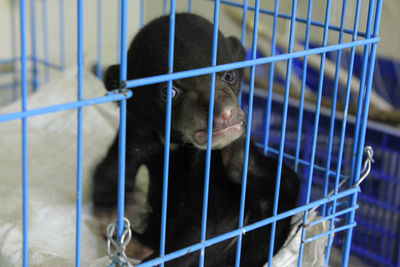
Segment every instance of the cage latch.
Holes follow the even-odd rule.
[[[132,232],[130,227],[130,223],[128,219],[124,217],[124,231],[119,241],[117,240],[115,232],[118,222],[116,221],[107,226],[107,252],[109,257],[112,261],[112,266],[116,266],[133,267],[128,258],[125,252],[126,247],[130,241],[132,236]]]

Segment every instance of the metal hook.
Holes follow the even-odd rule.
[[[359,180],[354,184],[354,188],[355,187],[359,186],[368,175],[369,175],[371,168],[372,163],[374,163],[373,154],[373,150],[371,146],[366,146],[364,150],[365,153],[367,153],[367,157],[364,163],[362,173]]]

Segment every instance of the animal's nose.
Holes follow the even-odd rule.
[[[225,107],[220,114],[220,118],[223,122],[228,123],[233,117],[235,113],[235,108],[230,106],[231,107]]]

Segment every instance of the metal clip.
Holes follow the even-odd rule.
[[[365,161],[363,166],[362,173],[359,180],[354,184],[354,188],[355,187],[359,186],[368,175],[369,175],[371,168],[372,163],[374,163],[373,154],[373,150],[371,146],[366,146],[364,150],[365,153],[367,153],[367,157]]]
[[[352,186],[355,187],[359,186],[368,175],[370,172],[372,163],[374,162],[373,157],[373,150],[371,146],[366,146],[364,150],[365,153],[367,153],[367,157],[365,161],[363,166],[362,173],[359,180]],[[338,190],[347,180],[348,182],[349,177],[347,177],[341,181],[338,185]],[[334,190],[331,190],[326,197],[328,198],[334,194]],[[319,207],[322,205],[320,205],[313,208],[309,211],[310,213],[314,211]]]
[[[112,261],[112,265],[117,266],[122,266],[133,267],[125,253],[126,246],[128,245],[132,236],[132,232],[130,227],[130,223],[128,219],[124,217],[124,231],[121,237],[119,242],[113,239],[113,236],[117,227],[118,222],[116,221],[107,226],[107,252],[109,257]],[[111,244],[114,249],[113,254],[111,251]]]

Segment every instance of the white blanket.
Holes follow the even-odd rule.
[[[47,114],[28,118],[29,192],[29,266],[73,266],[75,261],[75,243],[77,140],[77,109]],[[0,123],[0,266],[21,266],[22,256],[22,201],[21,120]],[[104,155],[115,135],[119,119],[117,106],[113,103],[84,107],[83,118],[84,122],[83,127],[83,185],[82,200],[83,204],[82,227],[82,266],[98,266],[99,262],[94,260],[106,256],[105,240],[97,231],[96,222],[91,215],[90,195],[91,175],[94,167]],[[77,90],[76,67],[60,75],[28,97],[28,108],[30,109],[76,101]],[[84,92],[85,98],[105,95],[106,91],[98,79],[89,73],[84,74]],[[1,114],[21,111],[21,103],[17,102],[0,109]]]

